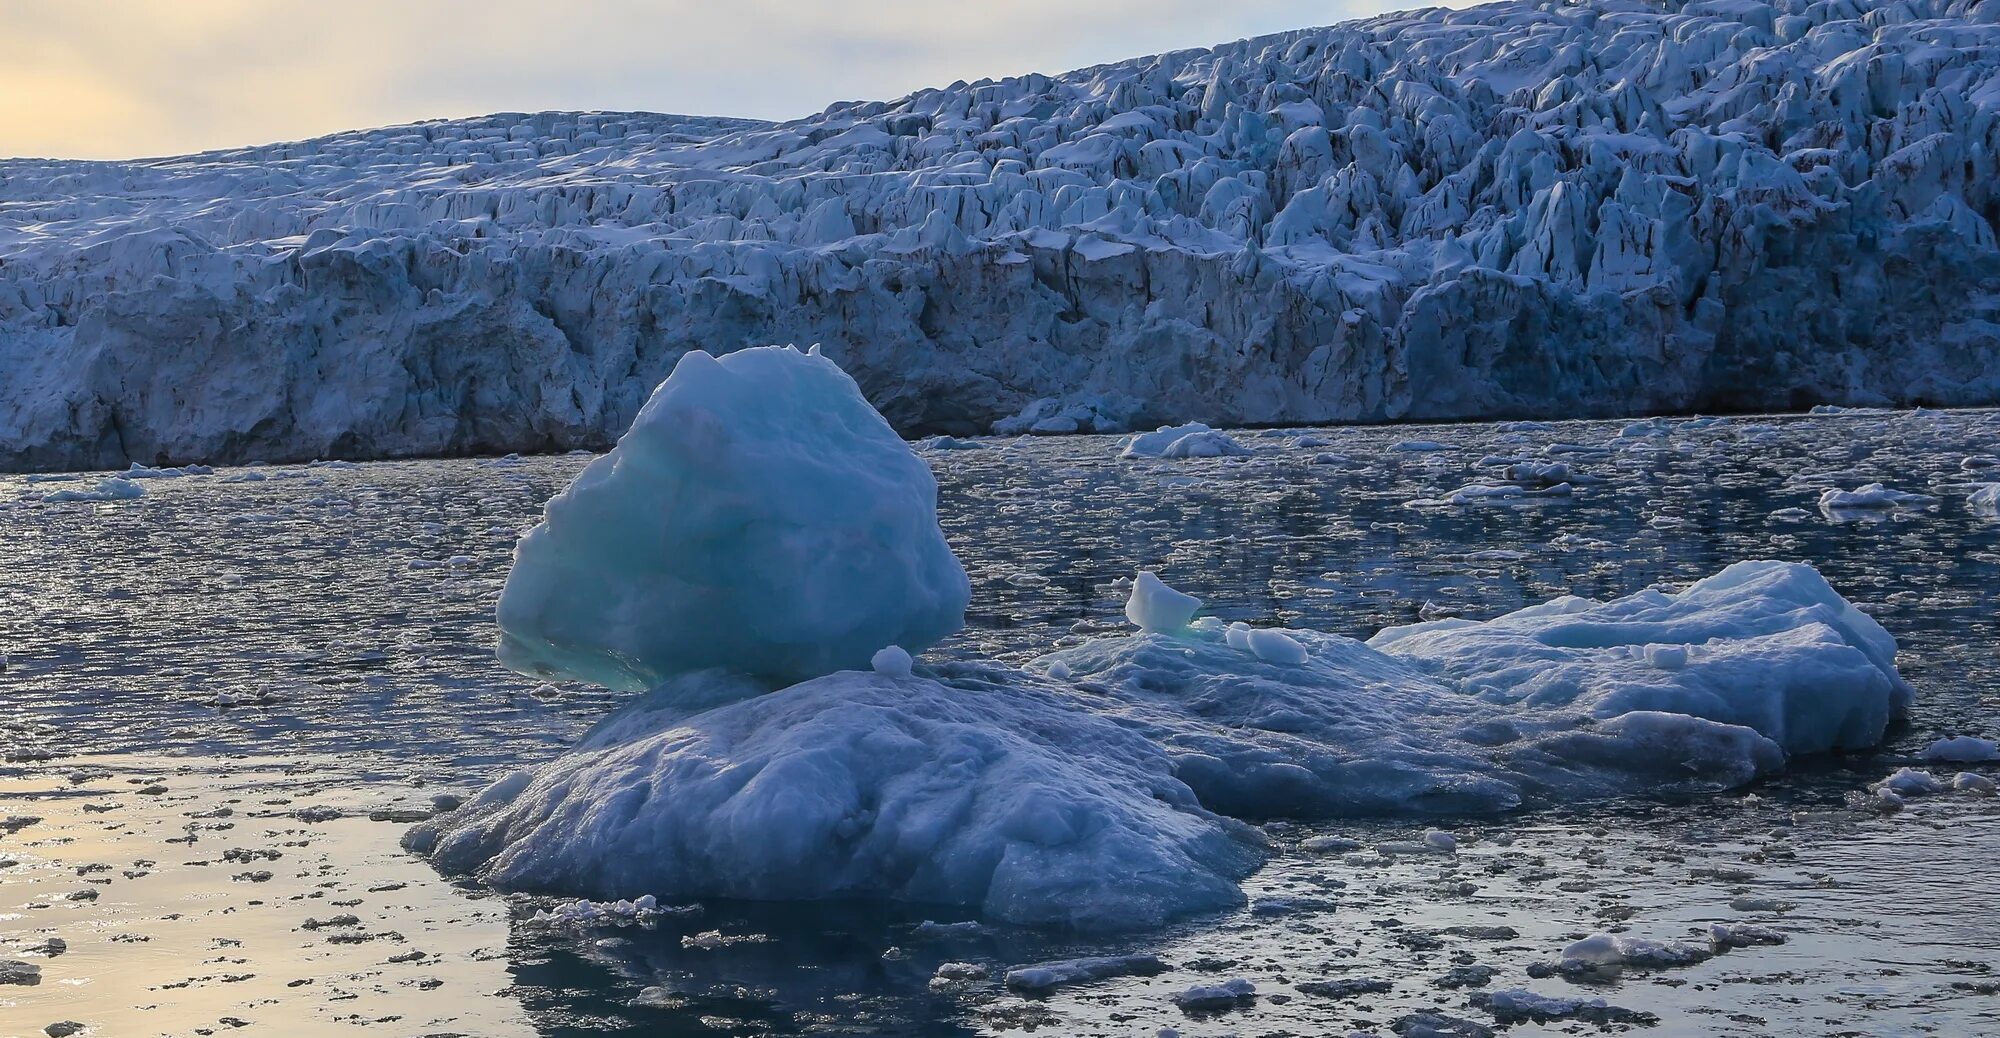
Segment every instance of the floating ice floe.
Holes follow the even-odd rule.
[[[1566,483],[1559,483],[1551,486],[1527,487],[1516,484],[1467,484],[1437,499],[1419,499],[1407,503],[1412,507],[1437,507],[1519,503],[1556,499],[1567,499],[1573,495],[1573,488]]]
[[[63,490],[45,495],[42,500],[47,503],[82,502],[102,502],[139,499],[145,495],[145,489],[138,483],[121,477],[108,477],[99,480],[92,490],[85,491]]]
[[[547,507],[544,521],[520,540],[497,611],[503,663],[529,674],[572,677],[622,689],[645,689],[674,674],[711,667],[731,668],[779,682],[799,681],[845,668],[866,668],[875,651],[892,644],[917,652],[960,627],[970,585],[937,526],[935,478],[832,361],[786,347],[766,347],[716,357],[697,351],[686,354],[612,451],[590,463]]]
[[[1160,429],[1127,438],[1122,444],[1121,457],[1181,459],[1252,455],[1253,451],[1239,443],[1227,433],[1197,422]]]
[[[686,359],[614,451],[587,466],[520,547],[499,614],[511,663],[622,686],[653,685],[557,759],[503,778],[459,807],[413,827],[406,842],[444,867],[503,887],[597,898],[881,899],[962,906],[994,921],[1101,931],[1152,927],[1179,916],[1243,906],[1239,881],[1265,859],[1268,839],[1239,818],[1476,814],[1602,797],[1735,787],[1783,767],[1789,755],[1872,746],[1914,694],[1895,669],[1896,642],[1806,565],[1745,561],[1676,593],[1650,590],[1605,602],[1568,597],[1486,621],[1444,620],[1384,630],[1367,642],[1314,630],[1257,628],[1198,617],[1202,602],[1140,572],[1125,608],[1137,631],[1065,648],[1022,666],[945,660],[914,674],[907,652],[956,628],[966,601],[966,578],[941,537],[929,473],[828,361],[788,349]],[[1455,838],[1432,830],[1415,849],[1447,855]]]
[[[2000,483],[1983,483],[1978,485],[1968,497],[1968,506],[1974,511],[1989,515],[2000,515]]]
[[[1880,483],[1870,483],[1851,491],[1829,488],[1822,493],[1818,501],[1819,508],[1825,513],[1882,510],[1924,505],[1933,502],[1935,498],[1922,494],[1893,490]]]
[[[1926,747],[1921,755],[1925,760],[1960,763],[1979,763],[2000,761],[2000,742],[1973,736],[1958,736],[1938,739]]]

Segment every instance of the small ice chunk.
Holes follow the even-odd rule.
[[[1390,449],[1395,452],[1416,453],[1436,452],[1452,450],[1451,446],[1432,440],[1413,439],[1396,442]]]
[[[1166,965],[1156,956],[1146,954],[1085,958],[1047,962],[1013,968],[1006,972],[1003,979],[1005,986],[1013,991],[1041,993],[1065,986],[1124,976],[1153,976],[1165,971]]]
[[[1688,660],[1688,645],[1649,644],[1644,647],[1643,652],[1648,664],[1659,670],[1677,671],[1686,668]]]
[[[1787,939],[1783,933],[1764,927],[1745,923],[1714,923],[1709,928],[1709,935],[1712,947],[1718,951],[1762,945],[1777,945],[1785,943]]]
[[[1161,633],[1178,633],[1186,628],[1202,605],[1201,599],[1173,590],[1150,571],[1141,571],[1135,576],[1124,614],[1135,625],[1148,632]]]
[[[108,477],[99,480],[93,489],[88,491],[63,490],[43,496],[42,501],[52,503],[75,502],[102,502],[139,499],[146,494],[142,485],[129,479],[117,477]]]
[[[1566,947],[1561,954],[1565,970],[1595,967],[1629,967],[1645,969],[1690,965],[1713,957],[1709,947],[1679,942],[1666,942],[1637,937],[1598,933],[1574,942]]]
[[[1262,628],[1250,630],[1244,639],[1250,652],[1261,660],[1284,665],[1302,665],[1308,658],[1307,650],[1301,643],[1282,631]]]
[[[1256,990],[1253,983],[1240,977],[1216,984],[1201,984],[1190,987],[1176,994],[1173,998],[1176,1005],[1186,1011],[1214,1011],[1232,1007],[1255,996]]]
[[[1925,770],[1903,767],[1876,784],[1875,788],[1889,791],[1903,797],[1926,795],[1942,792],[1945,786],[1936,776]]]
[[[1238,443],[1228,435],[1199,421],[1177,426],[1164,426],[1153,432],[1140,434],[1129,438],[1122,445],[1121,458],[1162,458],[1177,459],[1250,455],[1252,451]]]
[[[913,661],[910,653],[898,646],[890,645],[876,652],[871,659],[871,666],[876,673],[893,678],[907,678],[912,675]]]
[[[1996,791],[1996,783],[1992,778],[1977,773],[1967,772],[1960,772],[1954,778],[1952,786],[1955,790],[1983,796],[1993,796]]]
[[[1880,483],[1870,483],[1851,491],[1829,488],[1822,493],[1817,503],[1823,512],[1863,510],[1885,510],[1907,505],[1916,505],[1930,502],[1935,499],[1925,495],[1892,490]]]
[[[1925,760],[1959,763],[1977,763],[2000,761],[2000,742],[1971,736],[1957,736],[1939,739],[1925,748],[1921,755]]]

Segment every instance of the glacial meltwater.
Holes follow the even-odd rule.
[[[1957,1035],[2000,1033],[2000,801],[1985,794],[2000,765],[1925,759],[1939,738],[2000,736],[2000,518],[1974,494],[2000,479],[2000,412],[1863,411],[1809,416],[1238,431],[1224,457],[1124,458],[1114,437],[995,439],[923,445],[941,484],[940,519],[973,584],[967,628],[924,657],[1026,659],[1130,628],[1121,610],[1135,569],[1153,570],[1223,619],[1354,634],[1445,615],[1481,619],[1568,593],[1600,598],[1699,579],[1743,558],[1806,561],[1895,635],[1917,705],[1878,752],[1794,759],[1783,776],[1731,792],[1581,803],[1510,814],[1264,822],[1273,858],[1247,881],[1248,907],[1110,940],[981,924],[962,910],[867,903],[770,904],[672,899],[638,912],[486,890],[399,849],[405,828],[513,770],[552,758],[629,694],[523,677],[495,663],[493,612],[515,541],[588,459],[555,457],[130,472],[143,494],[90,477],[0,476],[0,750],[0,1036],[76,1021],[100,1034],[689,1035],[823,1034],[1296,1035],[1366,1034]],[[1572,944],[1600,933],[1588,954],[1627,961],[1578,970]],[[1907,775],[1885,796],[1875,787],[1903,766],[1927,771],[1943,790]]]

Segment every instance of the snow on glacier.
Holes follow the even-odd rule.
[[[719,667],[787,684],[844,669],[865,669],[884,650],[895,648],[907,673],[909,656],[959,629],[969,595],[969,581],[937,525],[935,477],[832,360],[788,347],[763,347],[715,357],[697,350],[684,355],[613,450],[594,461],[546,507],[545,520],[520,540],[497,610],[502,662],[525,673],[581,679],[620,689],[645,690],[676,674]]]
[[[123,163],[10,159],[0,179],[0,468],[63,468],[607,447],[685,351],[822,341],[899,431],[913,433],[1120,431],[1200,418],[1221,425],[1907,403],[1962,404],[2000,400],[2000,31],[1989,0],[1509,3],[1430,9],[1045,75],[955,84],[888,101],[844,102],[787,124],[628,113],[517,113],[361,131],[284,144]]]

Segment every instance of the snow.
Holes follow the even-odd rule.
[[[1511,0],[1466,11],[1432,8],[1095,66],[917,90],[901,98],[845,102],[786,124],[641,113],[547,112],[425,122],[186,156],[118,162],[13,159],[0,167],[0,469],[602,449],[685,352],[822,341],[902,433],[1119,431],[1201,418],[1222,425],[1497,417],[1578,417],[1827,404],[1980,403],[2000,399],[2000,324],[1992,281],[2000,155],[1987,134],[2000,100],[1990,6],[1959,0],[1800,5]]]
[[[1170,634],[1186,629],[1202,604],[1201,600],[1170,588],[1151,571],[1139,571],[1133,581],[1124,612],[1131,623],[1148,632]]]
[[[959,628],[970,592],[967,578],[937,527],[935,480],[929,469],[869,406],[851,379],[826,357],[772,346],[713,357],[697,351],[686,354],[612,451],[590,463],[566,490],[548,503],[544,521],[521,539],[497,611],[503,663],[526,673],[574,678],[617,688],[646,689],[680,672],[721,667],[783,683],[863,666],[885,645],[919,651]]]

